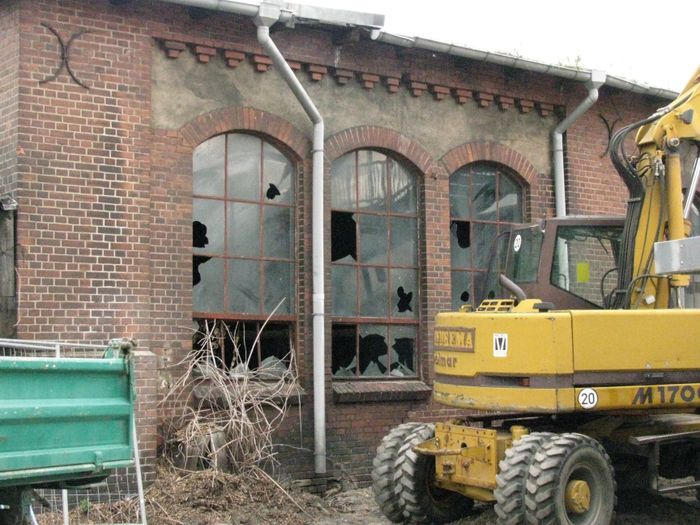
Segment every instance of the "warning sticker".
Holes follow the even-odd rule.
[[[504,333],[493,333],[493,356],[501,358],[503,357],[507,357],[508,349],[508,334]]]

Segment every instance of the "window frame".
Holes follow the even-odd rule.
[[[335,314],[333,306],[333,281],[331,276],[331,306],[329,315],[331,327],[331,351],[333,347],[334,326],[354,327],[356,373],[352,376],[336,376],[333,372],[333,359],[331,358],[331,376],[334,381],[375,381],[419,380],[421,373],[420,345],[422,332],[421,282],[424,271],[423,258],[423,237],[421,233],[424,226],[422,216],[422,179],[416,169],[407,162],[399,160],[393,152],[369,146],[353,149],[334,159],[332,164],[349,155],[353,155],[354,208],[337,208],[333,206],[332,181],[329,185],[330,200],[329,213],[332,218],[334,212],[351,213],[356,222],[356,258],[350,262],[334,262],[330,256],[328,260],[331,271],[334,266],[354,269],[356,290],[354,306],[356,315]],[[391,361],[387,373],[382,375],[364,376],[359,372],[362,327],[377,325],[386,331],[387,359],[390,359],[392,346],[388,344],[394,340],[394,327],[414,327],[415,333],[413,352],[414,374],[403,376],[390,375]],[[363,315],[362,308],[363,295],[361,291],[362,269],[383,268],[390,277],[392,270],[405,270],[414,271],[416,275],[416,289],[411,303],[415,315],[411,317],[401,317],[394,315],[391,289],[387,284],[386,305],[386,316],[373,316]],[[385,205],[382,210],[360,208],[360,160],[359,155],[363,152],[378,153],[386,157]],[[385,262],[381,264],[361,262],[362,237],[359,230],[362,216],[384,217],[387,223],[387,257]],[[410,219],[415,221],[415,266],[395,263],[392,257],[392,218]],[[391,205],[393,192],[392,178],[394,165],[413,176],[415,197],[415,211],[411,213],[393,210]],[[332,167],[330,173],[332,178]]]
[[[452,231],[454,222],[469,222],[470,249],[475,247],[474,241],[478,236],[474,234],[476,225],[489,225],[495,227],[493,239],[497,239],[503,233],[511,229],[512,225],[523,224],[527,221],[527,208],[526,204],[527,186],[519,174],[507,166],[498,162],[487,160],[479,160],[463,165],[449,175],[449,224],[450,240],[449,244],[450,254],[450,303],[453,309],[456,305],[470,304],[474,305],[476,299],[483,300],[483,280],[488,276],[488,266],[493,246],[493,242],[483,251],[486,255],[485,265],[482,269],[476,265],[476,250],[471,250],[468,255],[469,261],[467,266],[458,266],[454,264],[453,244],[455,237]],[[489,169],[495,175],[495,220],[481,220],[475,217],[471,209],[473,200],[472,185],[474,170]],[[500,216],[501,180],[504,176],[514,186],[518,193],[520,222],[502,220]],[[460,217],[453,214],[453,194],[452,189],[453,179],[463,171],[470,188],[467,197],[472,198],[466,202],[467,210],[467,217]],[[456,273],[467,273],[469,281],[469,301],[464,301],[454,296],[455,290],[454,278]]]
[[[224,299],[223,310],[214,312],[195,310],[194,300],[191,314],[193,319],[210,319],[250,321],[263,321],[267,319],[297,323],[298,300],[297,221],[297,184],[299,172],[296,163],[285,151],[269,140],[255,134],[238,131],[229,131],[209,138],[198,146],[217,137],[224,136],[223,193],[217,196],[197,194],[192,188],[193,209],[196,200],[218,202],[222,203],[224,208],[223,223],[223,249],[220,253],[213,252],[203,253],[193,248],[193,256],[203,255],[224,261],[223,278]],[[257,200],[229,197],[229,137],[233,135],[245,135],[260,140],[259,172],[260,190]],[[227,296],[229,277],[229,261],[257,261],[259,271],[258,302],[258,312],[237,312],[227,309]],[[233,203],[249,204],[257,206],[258,228],[258,256],[236,255],[228,253],[229,205]],[[263,194],[265,148],[266,144],[274,148],[287,159],[292,167],[291,199],[289,204],[273,203],[265,200]],[[263,265],[268,262],[287,262],[291,267],[290,285],[294,290],[290,299],[290,314],[277,314],[265,313],[265,302],[266,278]],[[290,210],[290,251],[289,258],[273,257],[264,255],[265,228],[264,224],[265,210],[268,205]],[[194,150],[193,152],[193,187],[194,183]],[[193,212],[192,221],[196,220]]]

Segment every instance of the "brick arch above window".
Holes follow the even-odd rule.
[[[334,160],[351,151],[359,149],[382,149],[401,156],[405,160],[412,164],[422,174],[432,173],[437,167],[437,163],[424,147],[414,140],[391,129],[377,126],[360,126],[341,131],[328,138],[325,143],[325,155],[328,166]]]
[[[462,167],[473,162],[486,161],[495,162],[506,166],[517,174],[529,185],[533,185],[537,177],[537,172],[531,163],[519,152],[505,145],[494,142],[479,141],[463,144],[452,149],[440,159],[448,174],[452,174]]]
[[[304,134],[289,122],[273,114],[253,108],[226,108],[212,111],[199,116],[182,127],[179,132],[185,145],[192,149],[212,136],[223,133],[237,131],[259,133],[272,140],[288,152],[296,156],[297,160],[304,159],[309,155],[311,144]]]

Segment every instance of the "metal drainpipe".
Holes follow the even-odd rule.
[[[605,83],[606,75],[599,71],[592,71],[590,79],[585,84],[588,90],[588,95],[574,110],[574,111],[557,126],[552,133],[553,176],[554,180],[555,202],[556,217],[563,217],[567,215],[564,163],[563,134],[568,128],[598,100],[598,88]],[[557,256],[560,270],[557,278],[559,286],[566,290],[570,289],[570,283],[568,246],[563,239],[557,239]]]
[[[598,88],[605,83],[606,79],[605,73],[596,70],[592,71],[590,80],[585,83],[588,90],[588,95],[574,110],[574,111],[557,126],[552,133],[553,148],[552,152],[553,156],[553,172],[555,196],[555,205],[556,217],[564,217],[567,215],[565,182],[564,173],[564,160],[563,135],[569,127],[597,101],[599,93]]]
[[[259,6],[233,0],[165,0],[166,2],[209,9],[254,17],[258,41],[269,56],[313,123],[312,168],[312,261],[313,283],[313,332],[314,454],[315,474],[326,474],[325,361],[325,304],[324,281],[325,266],[324,255],[324,208],[323,204],[324,182],[323,166],[324,162],[324,123],[320,113],[275,44],[270,37],[269,27],[276,22],[286,22],[293,18],[292,13],[287,10],[283,10],[279,4],[268,4],[264,2]]]
[[[315,474],[326,474],[325,389],[325,311],[324,274],[325,270],[324,257],[324,175],[323,171],[324,157],[324,123],[320,113],[275,44],[270,37],[269,30],[271,25],[279,19],[280,11],[277,7],[263,4],[254,20],[257,26],[257,35],[259,43],[270,57],[282,76],[289,86],[313,123],[312,166],[312,260],[313,282],[313,362],[314,456]]]

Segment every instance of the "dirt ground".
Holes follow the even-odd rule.
[[[159,467],[158,480],[145,491],[149,525],[392,525],[378,510],[370,488],[353,489],[322,497],[296,489],[284,490],[264,474],[243,476],[211,471],[185,472]],[[617,512],[613,525],[696,525],[700,523],[700,510],[691,491],[678,496],[658,497],[641,492],[619,494]],[[89,515],[77,515],[70,517],[73,524],[136,522],[137,501],[129,500],[101,508],[93,506]],[[464,518],[452,525],[480,525],[495,524],[496,516],[491,505],[477,504],[472,515]],[[62,523],[60,516],[43,515],[39,521],[40,525],[56,525]]]
[[[638,492],[620,494],[614,525],[697,525],[700,521],[700,509],[689,494],[683,498],[657,497]],[[383,517],[377,508],[369,489],[359,489],[341,493],[324,501],[330,508],[330,514],[321,516],[307,523],[314,525],[388,525],[392,523]],[[497,523],[492,506],[478,505],[473,515],[454,523],[453,525],[489,525]]]

